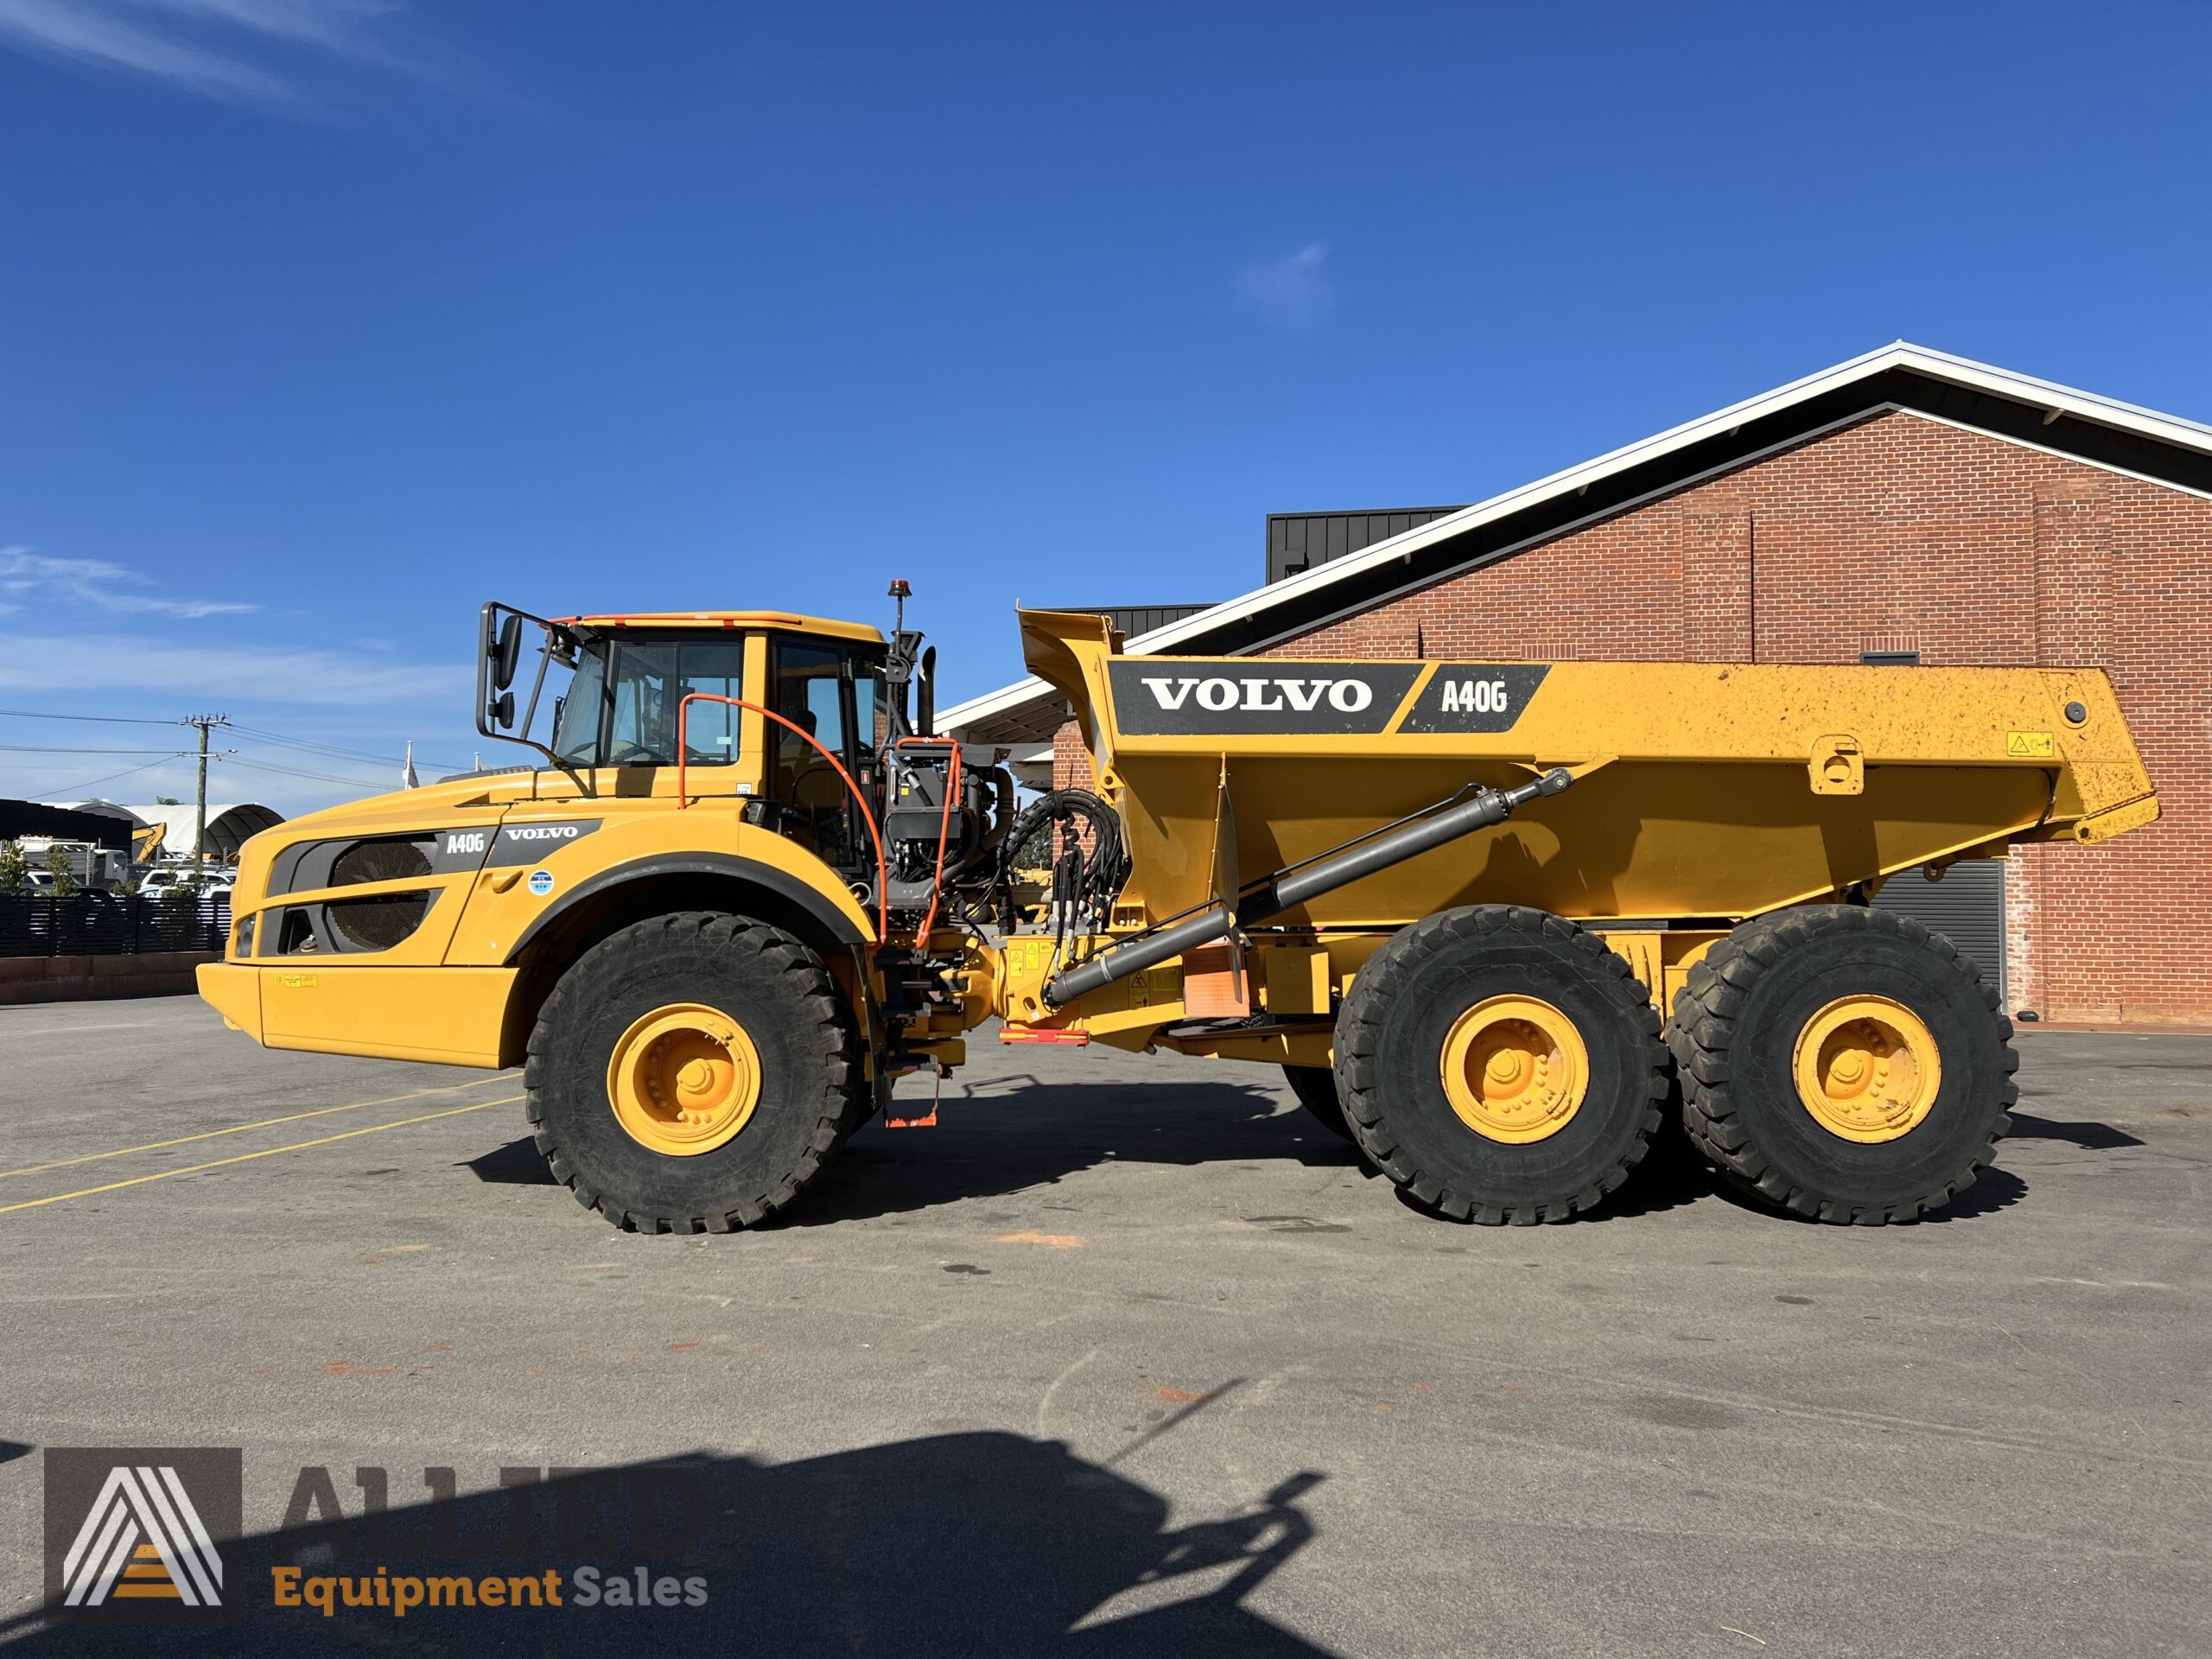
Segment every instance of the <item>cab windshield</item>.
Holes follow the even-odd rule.
[[[733,697],[742,696],[743,639],[719,639],[695,641],[601,639],[585,643],[556,722],[553,747],[560,760],[577,767],[675,765],[679,709],[683,698],[696,692]],[[733,704],[694,703],[685,724],[689,766],[732,764],[738,759],[741,711]]]

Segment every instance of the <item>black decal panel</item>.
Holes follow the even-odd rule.
[[[1421,671],[1415,663],[1301,663],[1250,658],[1211,661],[1136,658],[1111,660],[1108,669],[1118,728],[1132,736],[1375,734],[1382,733]]]
[[[497,840],[486,860],[487,868],[537,863],[599,829],[601,821],[549,820],[502,823],[497,833]]]
[[[1434,675],[1400,729],[1406,734],[1495,733],[1510,730],[1548,674],[1548,665],[1443,663],[1437,666]]]
[[[265,892],[270,896],[361,883],[471,872],[480,868],[497,831],[490,824],[405,834],[341,838],[298,842],[277,853]]]

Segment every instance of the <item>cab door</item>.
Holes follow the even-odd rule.
[[[874,653],[806,635],[772,634],[768,707],[830,752],[864,792],[873,796],[875,753],[880,738],[880,666]],[[787,726],[771,723],[767,798],[780,809],[781,827],[842,874],[874,873],[874,846],[859,803],[820,750]]]

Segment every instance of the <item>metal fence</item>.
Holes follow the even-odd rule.
[[[180,892],[155,896],[86,891],[60,898],[51,894],[0,895],[0,957],[135,954],[175,951],[222,951],[230,922],[230,894],[206,895]]]

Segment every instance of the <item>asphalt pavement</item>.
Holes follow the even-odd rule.
[[[237,1625],[160,1634],[158,1651],[603,1652],[644,1642],[781,1654],[1904,1655],[2197,1655],[2210,1651],[2206,1168],[2212,1154],[2212,1038],[2024,1033],[2021,1110],[1999,1166],[1939,1218],[1875,1231],[1796,1222],[1738,1202],[1688,1160],[1663,1159],[1596,1217],[1539,1230],[1460,1227],[1408,1209],[1261,1067],[976,1041],[931,1130],[868,1127],[800,1210],[765,1231],[698,1239],[624,1236],[547,1184],[511,1075],[259,1051],[189,998],[0,1009],[0,1632],[28,1653],[144,1650],[155,1634],[42,1622],[41,1472],[55,1446],[242,1447],[244,1551],[226,1591]],[[562,1572],[559,1609],[276,1606],[281,1589],[474,1551],[448,1573]],[[639,1565],[676,1606],[621,1607],[605,1584]],[[582,1605],[577,1563],[599,1560],[597,1605]]]

